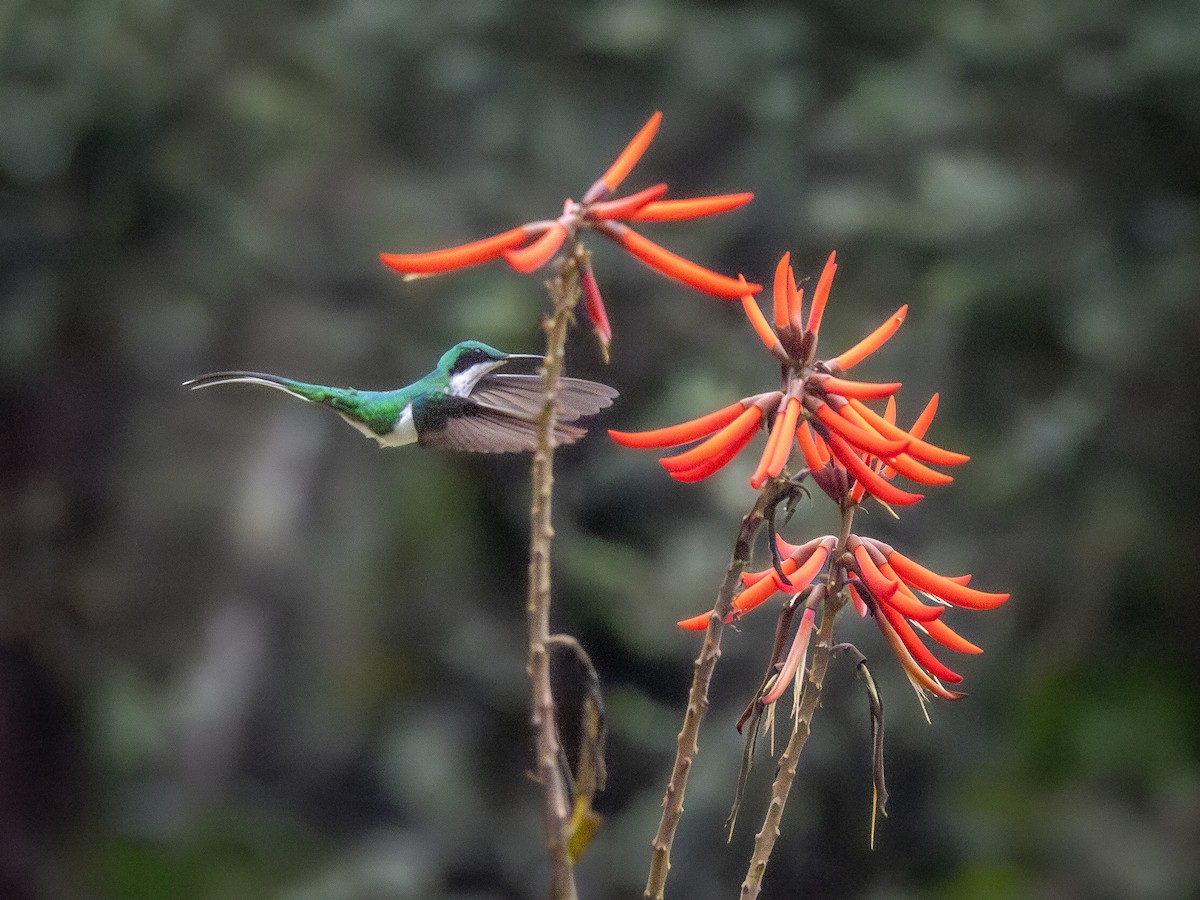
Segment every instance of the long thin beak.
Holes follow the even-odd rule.
[[[537,354],[506,354],[505,361],[516,359],[532,359],[543,360],[544,356]]]

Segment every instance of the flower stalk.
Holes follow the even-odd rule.
[[[545,283],[553,311],[542,323],[546,339],[543,365],[544,399],[537,430],[537,444],[531,464],[530,542],[527,607],[528,637],[527,671],[531,686],[535,758],[535,776],[542,789],[542,814],[551,871],[550,897],[554,900],[574,900],[577,894],[570,852],[570,825],[573,807],[570,789],[560,762],[562,750],[557,730],[549,660],[551,589],[551,554],[554,535],[552,517],[554,434],[559,380],[563,371],[566,334],[581,294],[581,266],[586,264],[586,252],[574,245],[556,262],[554,275]]]
[[[721,654],[720,647],[725,624],[731,615],[733,600],[741,584],[742,574],[750,560],[755,540],[771,510],[793,490],[792,486],[780,480],[772,480],[761,490],[752,508],[742,520],[727,569],[708,621],[704,642],[696,660],[683,723],[678,736],[676,756],[664,797],[660,824],[652,842],[652,859],[644,895],[645,900],[662,900],[669,871],[672,844],[683,810],[685,790],[693,763],[698,753],[698,732],[709,705],[708,693],[714,671]]]

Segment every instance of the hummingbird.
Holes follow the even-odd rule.
[[[535,450],[537,424],[544,406],[545,386],[541,375],[499,373],[495,371],[515,359],[544,359],[536,354],[507,354],[481,342],[463,341],[444,353],[434,370],[410,385],[393,390],[368,391],[311,384],[269,374],[241,371],[215,372],[183,383],[193,390],[231,382],[263,385],[332,409],[357,430],[388,448],[416,443],[422,446],[483,453],[523,452]],[[558,384],[554,441],[556,445],[574,444],[587,430],[572,423],[611,405],[618,392],[609,386],[582,379],[561,377]]]

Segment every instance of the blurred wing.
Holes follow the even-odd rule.
[[[545,396],[543,378],[539,375],[503,374],[489,374],[482,378],[471,393],[470,399],[485,408],[534,422],[540,416]],[[599,383],[581,379],[563,377],[559,382],[557,418],[563,421],[573,421],[583,416],[591,415],[611,405],[618,393],[615,389]]]
[[[442,427],[422,431],[419,441],[421,445],[460,451],[489,453],[530,452],[536,449],[536,423],[488,409],[475,408],[461,415],[448,418]],[[555,430],[555,442],[558,446],[574,443],[586,433],[585,429],[569,425],[558,424]]]

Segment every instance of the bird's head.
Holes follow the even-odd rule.
[[[465,396],[470,390],[484,375],[514,359],[542,359],[540,355],[528,354],[509,354],[478,341],[470,340],[459,343],[446,352],[438,362],[438,369],[449,378],[452,386],[451,392],[457,395]]]

